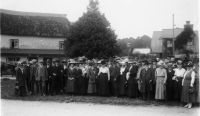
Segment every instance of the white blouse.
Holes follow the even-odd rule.
[[[110,72],[108,67],[101,67],[100,66],[98,75],[100,75],[100,73],[107,73],[108,75],[108,80],[110,80]]]
[[[175,74],[174,75],[179,77],[183,77],[185,72],[185,69],[184,68],[180,69],[176,68],[175,70],[174,68]]]
[[[120,74],[122,75],[125,70],[125,67],[121,67],[120,70]]]

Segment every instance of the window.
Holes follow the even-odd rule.
[[[10,48],[19,48],[19,40],[17,39],[11,39],[10,42]]]
[[[64,48],[64,41],[59,41],[59,49],[63,50]]]
[[[167,47],[172,47],[172,42],[171,41],[167,41]]]

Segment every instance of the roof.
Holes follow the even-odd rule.
[[[66,35],[69,29],[70,23],[64,14],[58,14],[42,13],[38,13],[24,12],[5,10],[1,9],[0,11],[1,19],[1,34],[5,35],[24,36],[31,36],[50,37],[66,37]]]
[[[173,38],[173,29],[164,29],[163,28],[161,37],[164,38]],[[174,37],[176,37],[185,29],[181,28],[175,28],[174,31]]]
[[[66,14],[62,14],[48,13],[44,13],[30,12],[17,11],[2,9],[0,9],[0,12],[3,13],[13,15],[28,16],[35,16],[50,17],[62,17],[66,18],[67,15]]]
[[[1,51],[2,56],[3,54],[7,54],[8,56],[8,54],[15,55],[13,54],[26,55],[64,55],[64,51],[63,50],[59,50],[47,49],[6,49],[2,48]]]

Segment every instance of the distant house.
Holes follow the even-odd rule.
[[[134,50],[133,48],[132,54],[150,54],[150,50],[151,52],[150,48],[135,48]]]
[[[172,56],[173,54],[173,29],[164,29],[161,31],[154,31],[153,34],[151,44],[151,53],[154,54],[158,54],[160,56]],[[198,54],[199,52],[199,42],[198,31],[193,31],[195,32],[195,36],[193,41],[192,42],[188,42],[187,47],[187,48],[192,49],[192,50],[194,54]],[[176,38],[183,30],[189,26],[192,28],[193,28],[193,26],[188,20],[184,26],[184,28],[175,28],[174,31],[174,38]],[[176,55],[180,54],[179,51],[175,51],[175,55]]]
[[[0,11],[1,17],[1,35],[0,33],[1,41],[1,60],[5,62],[15,62],[19,60],[20,59],[30,59],[37,58],[41,57],[45,59],[49,58],[60,57],[64,57],[64,40],[66,39],[67,31],[68,33],[70,23],[64,14],[58,14],[38,13],[22,12],[6,10],[1,9]]]

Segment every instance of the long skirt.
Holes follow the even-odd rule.
[[[124,96],[126,92],[126,77],[122,75],[120,75],[118,83],[118,95],[120,96]]]
[[[99,75],[99,79],[98,82],[99,80],[98,84],[99,83],[98,87],[99,85],[98,90],[98,94],[101,96],[108,96],[109,95],[109,91],[108,78],[108,74],[106,73],[102,73]]]
[[[182,78],[180,77],[178,77],[178,82],[174,80],[174,99],[180,101],[181,99],[182,85]]]
[[[118,93],[117,90],[117,81],[115,80],[110,80],[110,84],[109,82],[110,88],[110,95],[115,96],[119,95],[116,93]]]
[[[90,94],[95,94],[96,92],[96,84],[93,80],[92,82],[89,78],[88,88],[87,93]]]
[[[74,93],[75,91],[75,78],[68,78],[67,85],[67,93]]]
[[[160,100],[166,99],[165,98],[165,93],[164,95],[165,91],[164,78],[165,77],[157,77],[156,82],[156,88],[155,99]]]
[[[133,78],[134,79],[130,79],[128,80],[127,93],[128,98],[129,97],[134,97],[132,98],[138,97],[138,85],[137,80]]]
[[[23,97],[24,96],[26,95],[26,87],[24,86],[19,86],[19,96]]]
[[[85,80],[83,76],[81,76],[77,78],[76,81],[76,85],[75,83],[76,89],[76,93],[82,95],[86,94],[85,93],[86,86],[85,85]]]
[[[193,93],[189,93],[190,84],[191,80],[184,80],[184,83],[182,89],[181,101],[185,103],[191,103],[189,102],[194,103],[196,102],[195,97],[195,92]]]
[[[199,82],[199,78],[196,78],[195,81],[195,85],[196,93],[195,97],[196,95],[196,102],[199,103],[200,103],[200,91],[199,87],[200,83]]]

